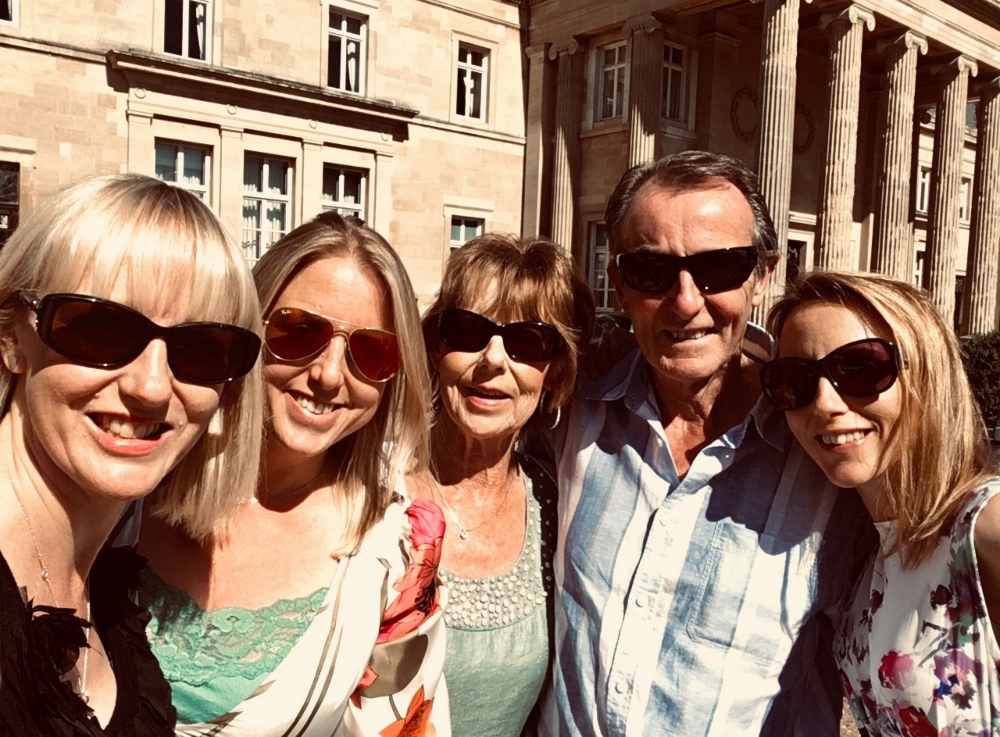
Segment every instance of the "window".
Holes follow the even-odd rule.
[[[245,257],[253,263],[275,242],[289,230],[290,216],[290,182],[292,170],[290,161],[248,154],[245,158],[244,172],[243,225],[243,245]]]
[[[16,163],[0,161],[0,248],[5,244],[18,224],[19,208],[19,173],[20,165]]]
[[[930,167],[921,167],[920,172],[916,195],[916,211],[923,214],[927,214],[930,195],[931,171]]]
[[[614,289],[607,272],[607,267],[610,260],[610,251],[605,223],[589,223],[589,249],[590,253],[588,277],[589,284],[593,292],[597,309],[602,312],[614,309]]]
[[[484,227],[484,220],[482,219],[457,216],[452,216],[451,221],[450,248],[452,252],[463,245],[470,240],[482,234]]]
[[[681,46],[668,42],[664,44],[663,55],[662,86],[662,99],[661,116],[672,120],[685,121],[686,83],[686,64],[687,50]]]
[[[365,198],[366,176],[365,171],[346,169],[326,165],[323,172],[322,209],[337,211],[342,217],[353,216],[365,219]]]
[[[960,194],[959,216],[962,223],[968,223],[971,218],[971,179],[963,177],[961,181]]]
[[[160,180],[172,183],[195,194],[204,201],[208,202],[208,174],[210,158],[208,150],[201,148],[184,146],[177,144],[157,142],[155,146],[155,175]]]
[[[18,21],[17,16],[18,4],[18,0],[0,0],[0,24],[10,23],[11,24],[16,25]]]
[[[598,120],[602,120],[620,117],[623,111],[624,97],[624,90],[626,75],[626,45],[624,41],[598,48],[598,60],[599,72],[597,102],[596,112]]]
[[[458,52],[456,105],[455,111],[458,116],[481,121],[486,119],[486,86],[488,71],[489,54],[485,50],[460,43]]]
[[[332,88],[354,93],[363,94],[366,51],[367,18],[346,14],[331,6],[329,14],[328,58],[327,67],[327,85]]]
[[[165,0],[164,47],[164,52],[193,59],[206,60],[209,35],[210,0]]]

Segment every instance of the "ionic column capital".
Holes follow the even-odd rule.
[[[759,4],[765,0],[750,0],[751,4]],[[812,4],[813,0],[802,0],[807,4]]]
[[[978,63],[973,59],[965,55],[958,55],[949,61],[934,65],[931,70],[934,75],[951,72],[958,74],[968,73],[970,77],[975,77],[978,73]]]
[[[567,43],[559,44],[554,43],[549,46],[548,53],[548,58],[553,61],[564,55],[571,55],[575,54],[581,50],[581,45],[574,39]]]
[[[526,57],[534,61],[542,61],[547,55],[550,44],[546,42],[535,44],[536,45],[527,46],[524,51]]]
[[[621,38],[627,39],[637,33],[642,32],[649,34],[659,30],[665,30],[666,25],[651,15],[647,14],[629,19],[625,22],[621,30]]]
[[[877,49],[879,53],[883,53],[890,48],[896,46],[901,46],[905,49],[917,49],[920,55],[926,55],[928,51],[928,43],[926,37],[914,31],[908,30],[901,35],[895,38],[887,38],[879,40],[877,44]]]
[[[873,13],[864,7],[852,3],[839,11],[825,12],[821,15],[820,22],[820,26],[821,30],[825,30],[831,24],[838,21],[845,21],[853,25],[861,23],[865,24],[869,32],[873,31],[875,27],[875,18]]]

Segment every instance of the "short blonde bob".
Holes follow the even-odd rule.
[[[326,258],[349,258],[386,290],[402,361],[400,371],[387,382],[381,402],[373,418],[358,431],[338,441],[328,452],[328,465],[345,511],[346,530],[342,545],[333,554],[348,555],[356,551],[372,526],[382,518],[389,504],[395,480],[401,475],[427,462],[430,391],[416,297],[404,266],[396,253],[378,233],[354,217],[345,219],[333,212],[325,212],[290,232],[270,248],[255,266],[253,273],[264,315],[269,315],[284,288],[306,266]],[[351,322],[351,316],[336,316]]]
[[[17,296],[79,291],[85,283],[87,294],[108,298],[124,278],[128,305],[149,315],[176,309],[178,299],[187,296],[184,320],[225,322],[260,332],[260,312],[249,271],[241,253],[211,210],[193,194],[145,175],[127,174],[92,178],[72,186],[46,201],[21,224],[0,253],[0,333],[7,333],[24,308]],[[155,513],[173,524],[181,525],[195,540],[209,537],[237,505],[245,489],[255,485],[261,441],[262,376],[258,365],[247,375],[224,386],[218,410],[221,432],[206,432],[157,487]],[[0,364],[0,406],[6,415],[18,377]]]
[[[540,403],[539,413],[551,415],[569,403],[575,384],[580,347],[589,341],[594,324],[594,302],[591,290],[575,273],[571,262],[558,245],[544,238],[520,238],[511,234],[491,233],[474,238],[455,251],[449,258],[439,293],[424,317],[423,326],[432,376],[436,376],[442,346],[437,333],[440,314],[451,307],[477,311],[499,323],[518,321],[541,321],[555,326],[564,340],[565,348],[552,361],[546,383],[552,395]],[[491,304],[480,304],[484,295],[490,295]],[[542,421],[547,425],[551,418]]]
[[[955,335],[925,294],[910,284],[877,274],[824,272],[820,271],[799,276],[768,316],[768,330],[778,339],[787,320],[801,306],[817,303],[840,305],[848,309],[873,328],[885,329],[888,339],[900,347],[906,360],[897,380],[902,390],[900,416],[888,434],[881,463],[890,515],[899,521],[896,542],[891,552],[899,551],[903,566],[916,567],[933,551],[968,491],[996,472],[985,428],[966,375]]]

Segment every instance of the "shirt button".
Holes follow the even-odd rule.
[[[619,694],[623,694],[627,690],[627,686],[625,682],[620,680],[615,683],[615,691]]]
[[[668,516],[661,511],[657,518],[658,523],[661,527],[665,527],[669,524]]]
[[[644,607],[647,603],[647,599],[643,597],[639,596],[641,597],[637,597],[635,601],[635,605],[640,608]]]

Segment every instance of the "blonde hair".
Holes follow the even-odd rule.
[[[346,530],[341,546],[334,554],[345,555],[356,551],[372,526],[382,518],[391,500],[392,487],[397,477],[427,462],[430,390],[416,297],[405,269],[397,254],[379,234],[356,218],[345,219],[333,212],[324,212],[286,235],[268,250],[255,267],[253,273],[264,314],[268,315],[287,284],[306,266],[327,258],[349,258],[386,290],[401,357],[401,369],[386,384],[382,399],[372,419],[355,433],[340,439],[327,453],[327,465],[333,476],[345,514]]]
[[[575,384],[580,347],[589,341],[595,320],[593,295],[588,285],[575,274],[571,262],[557,245],[544,238],[520,238],[510,234],[490,233],[472,239],[452,254],[448,261],[440,290],[434,302],[425,314],[423,323],[431,374],[436,377],[436,364],[440,350],[438,323],[440,314],[450,308],[472,309],[485,294],[492,294],[492,303],[486,310],[492,318],[503,323],[517,320],[546,322],[556,327],[566,347],[551,360],[549,379],[552,394],[544,411],[552,411],[565,406],[571,398]]]
[[[768,329],[777,339],[791,314],[801,306],[816,303],[842,305],[872,326],[884,329],[889,339],[901,349],[905,362],[897,380],[901,388],[900,415],[886,438],[880,465],[890,512],[898,521],[897,538],[890,553],[898,550],[904,567],[915,567],[925,560],[937,545],[942,532],[952,520],[968,491],[996,472],[981,416],[970,388],[955,335],[924,293],[909,284],[877,274],[824,272],[820,271],[799,276],[768,315]]]
[[[76,291],[86,278],[90,295],[109,297],[116,285],[126,284],[127,304],[148,315],[175,309],[179,295],[190,295],[186,311],[192,320],[225,322],[260,332],[260,313],[248,268],[239,249],[207,206],[191,193],[152,178],[134,174],[88,178],[47,200],[19,226],[0,253],[0,332],[7,332],[23,309],[17,295]],[[181,525],[194,539],[206,539],[237,505],[247,489],[255,486],[261,439],[262,384],[259,365],[247,375],[224,386],[218,410],[222,432],[204,433],[156,489],[155,513],[171,523]],[[18,377],[0,365],[0,405],[5,415]]]

